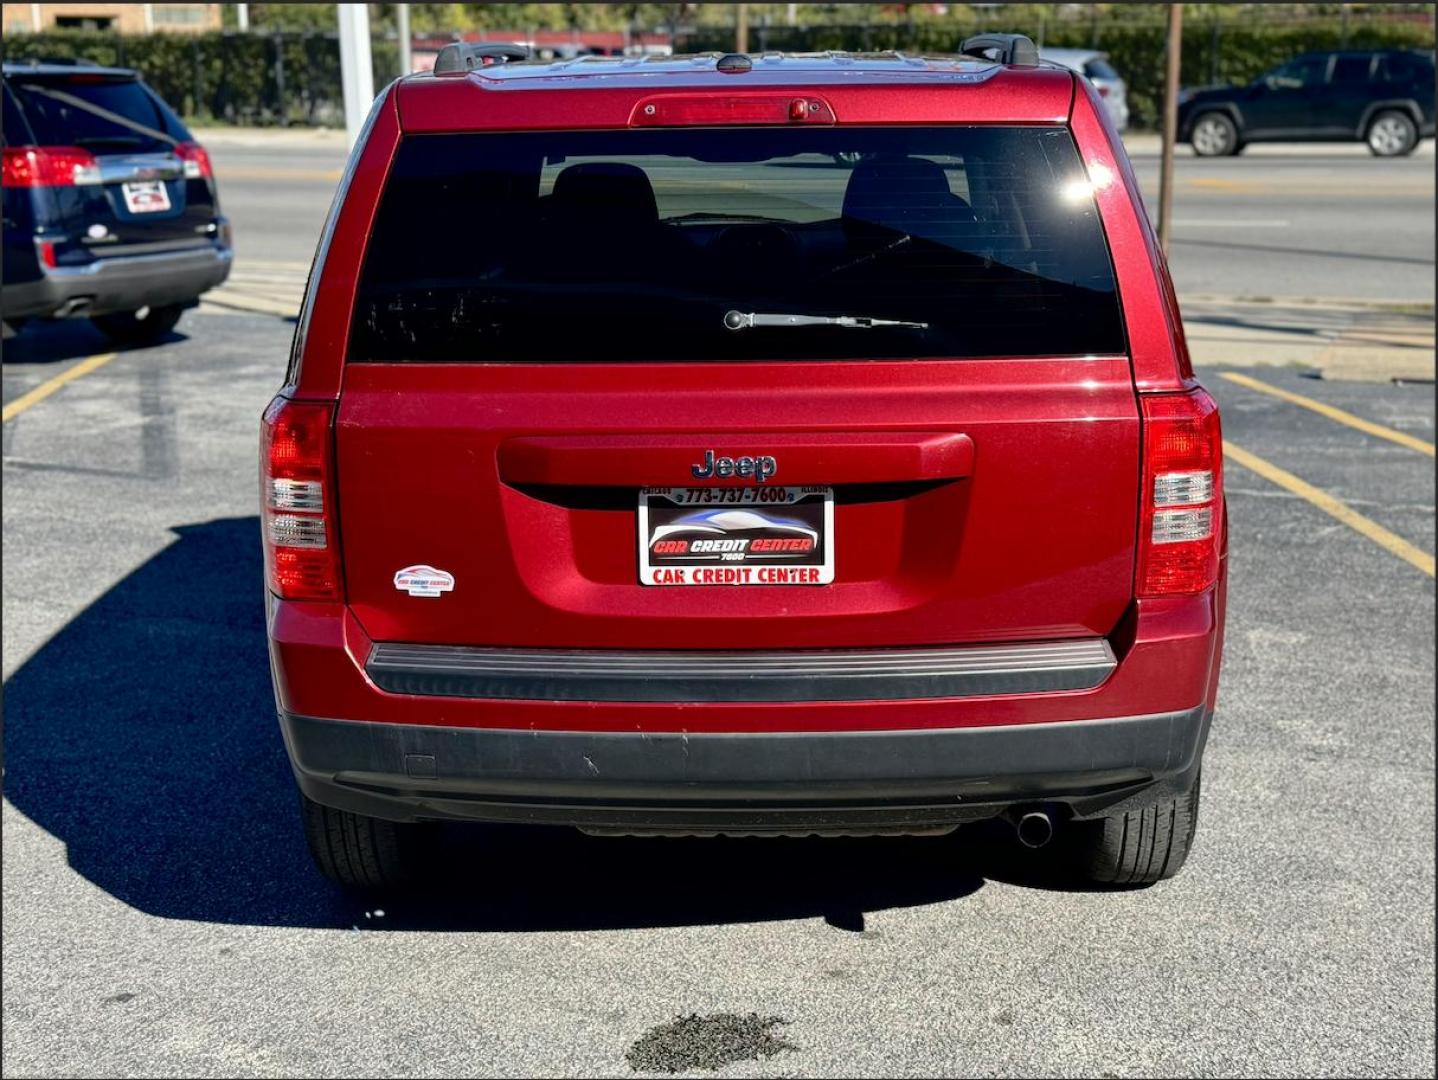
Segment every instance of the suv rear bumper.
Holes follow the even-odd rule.
[[[1062,803],[1078,818],[1108,812],[1130,800],[1172,797],[1190,786],[1206,740],[1212,712],[1201,706],[1177,712],[1120,718],[931,730],[706,734],[503,730],[328,720],[281,713],[281,726],[300,788],[319,803],[388,820],[448,819],[574,825],[596,829],[689,832],[757,831],[765,832],[932,828],[991,817],[1018,803]]]
[[[85,265],[44,268],[38,280],[4,285],[3,306],[6,319],[77,314],[94,315],[190,302],[227,279],[234,256],[230,248],[215,243],[169,252],[99,258]]]

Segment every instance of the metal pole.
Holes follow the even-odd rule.
[[[285,78],[284,59],[284,44],[281,32],[276,31],[273,39],[275,54],[274,64],[275,70],[276,98],[276,110],[278,124],[282,127],[288,127],[288,108]]]
[[[1168,252],[1172,228],[1172,201],[1174,154],[1177,119],[1177,98],[1179,89],[1182,35],[1182,3],[1173,3],[1169,10],[1166,81],[1165,88],[1160,187],[1159,227],[1158,231],[1160,246],[1166,257]]]
[[[142,4],[144,29],[147,34],[154,33],[154,3],[146,3]]]
[[[735,52],[742,54],[748,52],[748,32],[747,3],[736,3]]]
[[[246,32],[249,28],[249,15],[247,3],[237,3],[236,8],[237,21],[238,29],[242,32]]]
[[[397,29],[399,41],[399,58],[400,76],[411,74],[413,67],[411,47],[410,12],[408,3],[396,4]]]
[[[356,141],[374,99],[374,94],[368,7],[363,3],[337,3],[343,97],[348,143],[352,147]]]

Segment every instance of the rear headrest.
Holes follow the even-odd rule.
[[[959,219],[972,221],[972,213],[965,201],[951,193],[946,173],[938,164],[923,158],[894,158],[862,162],[854,168],[846,189],[842,210],[843,218],[906,232],[923,231],[924,224],[937,225]]]
[[[658,212],[652,185],[643,170],[633,165],[613,162],[593,162],[569,166],[559,173],[554,184],[552,200],[566,213],[586,216],[594,224],[621,228],[652,225],[658,222]]]

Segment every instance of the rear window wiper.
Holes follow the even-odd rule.
[[[868,328],[889,327],[928,330],[929,323],[846,315],[834,316],[808,315],[804,314],[747,313],[731,310],[725,314],[723,322],[728,329],[737,331],[748,328],[787,328],[792,327],[835,326],[850,328]]]

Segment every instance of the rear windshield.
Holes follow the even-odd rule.
[[[1075,355],[1123,352],[1124,337],[1109,252],[1072,138],[1065,128],[939,127],[935,128],[709,129],[410,136],[401,143],[371,236],[350,335],[350,359],[358,361],[483,362],[687,361]]]
[[[165,115],[145,88],[135,80],[118,81],[101,76],[78,76],[60,79],[15,77],[11,84],[21,102],[38,145],[78,145],[98,154],[163,151],[184,135],[170,130]]]

